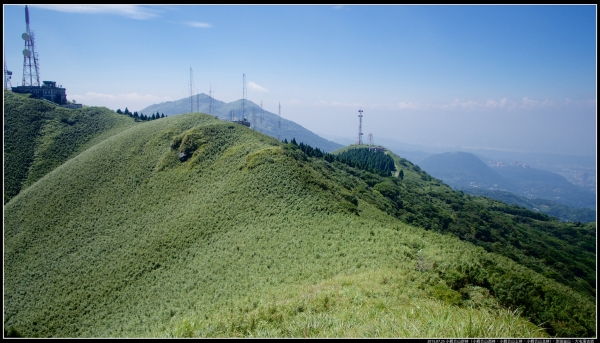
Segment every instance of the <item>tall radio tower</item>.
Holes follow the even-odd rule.
[[[261,100],[261,113],[260,122],[262,126],[264,115],[263,104]]]
[[[368,135],[369,146],[369,150],[371,150],[373,143],[373,135],[374,134],[370,133]]]
[[[39,65],[38,56],[35,51],[34,42],[34,33],[30,30],[29,21],[29,17],[28,6],[25,7],[26,32],[22,34],[22,37],[25,42],[25,48],[23,51],[24,58],[23,67],[23,75],[22,86],[40,86],[39,75]]]
[[[362,134],[363,136],[362,129],[362,119],[363,115],[362,114],[363,110],[361,109],[359,109],[359,116],[358,114],[359,120],[359,124],[358,135],[357,144],[360,145],[362,144]]]

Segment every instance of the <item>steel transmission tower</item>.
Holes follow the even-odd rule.
[[[40,87],[39,74],[39,65],[38,56],[35,51],[34,40],[34,33],[30,30],[29,21],[29,15],[28,8],[26,5],[25,9],[26,27],[26,32],[22,34],[22,37],[25,42],[25,48],[23,51],[24,58],[23,67],[23,75],[22,86],[33,86]]]
[[[358,112],[359,112],[359,116],[358,114],[359,120],[359,124],[358,135],[357,144],[360,145],[362,144],[362,134],[363,136],[362,129],[362,116],[363,118],[362,112],[363,112],[361,108]]]

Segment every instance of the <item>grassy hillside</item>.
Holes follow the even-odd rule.
[[[4,333],[33,337],[283,337],[545,337],[549,335],[591,337],[596,333],[594,300],[511,260],[456,238],[403,223],[384,206],[390,200],[364,179],[395,181],[335,162],[306,156],[297,146],[281,142],[240,125],[224,122],[207,115],[188,114],[142,123],[103,140],[51,171],[46,177],[19,193],[4,206]],[[410,166],[404,166],[406,184],[426,176]]]
[[[211,104],[211,98],[207,95],[202,93],[192,98],[194,111],[212,114],[223,120],[230,121],[233,114],[233,120],[241,120],[243,114],[251,123],[253,128],[258,131],[275,138],[280,137],[281,140],[295,138],[296,140],[328,152],[341,148],[342,145],[328,140],[319,136],[296,123],[285,118],[285,108],[281,117],[275,113],[270,112],[266,109],[261,113],[260,105],[258,105],[249,100],[245,101],[244,109],[242,112],[242,99],[227,103],[212,98],[212,112],[210,112]],[[151,105],[143,109],[142,112],[147,113],[154,113],[157,111],[165,114],[169,116],[187,113],[191,110],[190,98],[188,98]],[[279,119],[281,122],[281,127],[279,130]]]
[[[404,222],[430,230],[454,235],[484,248],[488,251],[498,253],[508,257],[564,284],[595,297],[596,281],[596,223],[583,224],[579,223],[562,223],[551,219],[547,215],[482,197],[475,197],[455,191],[408,161],[390,152],[386,151],[395,160],[397,175],[404,177],[387,178],[360,170],[347,172],[365,181],[366,186],[354,188],[360,197]],[[340,155],[356,149],[356,144],[333,153]]]
[[[132,119],[121,116],[106,108],[90,107],[79,109],[66,109],[47,101],[30,99],[27,95],[4,90],[4,204],[17,194],[69,159],[91,146],[116,133],[126,129],[134,124]]]

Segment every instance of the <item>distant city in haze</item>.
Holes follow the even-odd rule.
[[[281,115],[328,139],[355,140],[358,128],[358,110],[363,109],[363,133],[372,133],[375,139],[391,139],[411,144],[435,147],[464,147],[596,156],[597,70],[597,5],[427,5],[351,5],[347,6],[301,5],[28,5],[40,66],[40,80],[56,82],[66,88],[68,99],[90,106],[105,106],[111,109],[140,110],[150,105],[189,97],[190,68],[193,68],[195,94],[212,92],[215,99],[231,102],[242,98],[242,74],[247,78],[247,98],[255,103],[263,103],[265,110],[276,113],[281,102]],[[13,72],[12,86],[20,86],[22,81],[25,20],[24,5],[4,5],[4,50],[6,67]]]

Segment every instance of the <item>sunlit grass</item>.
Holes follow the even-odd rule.
[[[503,257],[489,253],[459,239],[402,223],[368,201],[382,196],[352,198],[354,187],[367,189],[363,181],[331,163],[303,158],[276,140],[239,125],[222,122],[208,115],[194,114],[165,118],[136,125],[101,141],[44,176],[4,205],[4,325],[26,337],[239,337],[542,337],[539,328],[501,306],[492,291],[512,297],[511,288],[520,279],[554,297],[544,310],[554,316],[559,304],[565,315],[556,319],[564,322],[574,309],[593,319],[594,303],[563,286]],[[566,330],[589,330],[589,318],[576,318],[566,326]],[[178,158],[180,152],[188,154],[184,163]]]

